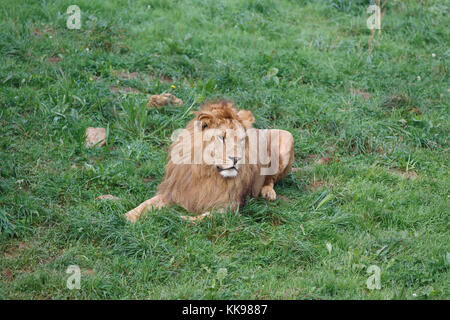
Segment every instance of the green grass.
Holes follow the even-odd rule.
[[[98,299],[109,298],[178,299],[449,299],[450,236],[449,231],[449,58],[448,3],[443,0],[384,1],[386,10],[381,31],[372,38],[366,26],[368,1],[328,0],[249,0],[51,1],[0,0],[0,283],[0,299]],[[202,101],[220,97],[234,100],[238,106],[253,111],[257,127],[288,129],[295,137],[295,168],[299,168],[275,187],[280,198],[272,204],[262,199],[250,200],[240,215],[234,212],[218,215],[194,226],[178,218],[184,211],[176,206],[148,214],[134,226],[126,222],[122,214],[153,195],[162,178],[172,131],[185,125]],[[184,107],[144,108],[150,94],[170,91],[184,100]],[[108,129],[108,143],[104,148],[85,149],[84,132],[89,125]],[[66,8],[75,3],[82,9],[82,30],[68,30]],[[67,266],[76,264],[82,269],[81,290],[66,289]],[[381,290],[369,290],[366,284],[370,264],[381,268]],[[93,201],[101,194],[114,194],[120,201]],[[111,87],[136,89],[137,93],[112,92]],[[227,268],[226,276],[218,274],[220,268]],[[137,77],[125,77],[133,71]]]

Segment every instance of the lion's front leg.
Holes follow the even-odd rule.
[[[135,208],[131,210],[125,214],[127,220],[133,223],[137,221],[141,215],[145,213],[151,209],[152,208],[160,209],[164,207],[164,206],[168,204],[168,201],[163,197],[159,194],[157,194],[152,198],[145,201]]]
[[[289,131],[273,129],[273,135],[271,134],[272,137],[278,137],[278,148],[272,148],[272,144],[277,142],[271,139],[269,149],[271,153],[271,160],[274,157],[278,157],[278,167],[275,173],[270,175],[266,176],[263,186],[261,190],[261,196],[271,201],[276,200],[276,193],[273,188],[275,183],[279,181],[285,177],[289,172],[291,168],[294,158],[294,142],[292,134]],[[272,154],[273,150],[279,154]]]

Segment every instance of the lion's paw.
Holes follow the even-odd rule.
[[[131,222],[134,223],[138,220],[139,215],[138,214],[135,210],[132,210],[128,212],[125,215],[126,219]]]
[[[268,201],[272,201],[276,200],[276,196],[277,196],[275,191],[273,188],[273,187],[268,186],[264,186],[261,190],[261,196],[264,198],[270,200]]]

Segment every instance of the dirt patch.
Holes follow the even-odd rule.
[[[393,95],[384,101],[381,105],[383,107],[391,110],[400,108],[411,105],[412,103],[411,99],[409,97],[406,93],[400,93]]]
[[[170,84],[173,83],[174,80],[171,77],[163,75],[159,75],[149,74],[151,75],[146,75],[145,78],[148,81],[153,81],[158,80],[158,81]]]
[[[163,76],[159,77],[159,79],[161,82],[172,83],[173,81],[173,79],[167,76]]]
[[[14,272],[10,269],[6,268],[8,269],[3,270],[0,275],[1,275],[0,279],[7,281],[5,282],[9,282],[13,280],[14,278]]]
[[[57,32],[56,30],[50,27],[41,28],[37,27],[34,27],[32,31],[34,36],[39,37],[40,37],[44,34],[56,34]]]
[[[115,74],[118,77],[125,80],[135,79],[138,78],[139,74],[138,72],[131,72],[126,71],[122,72],[119,72]]]
[[[12,246],[8,247],[5,251],[4,256],[6,259],[13,259],[17,257],[19,255],[25,250],[31,247],[30,246],[30,245],[23,242],[18,242],[17,245]]]
[[[354,95],[359,96],[366,100],[370,99],[371,96],[368,92],[353,88],[351,88],[351,93]]]
[[[319,180],[317,180],[310,184],[305,187],[307,189],[305,190],[314,191],[323,187],[327,185],[326,182]]]
[[[161,82],[170,83],[174,82],[172,78],[168,76],[159,76],[151,74],[145,74],[137,72],[130,72],[126,70],[124,71],[117,71],[113,72],[114,75],[119,78],[123,80],[140,79],[151,81],[159,80]]]
[[[324,156],[317,154],[310,154],[305,157],[306,161],[309,163],[324,164],[334,161],[338,161],[338,159],[333,156],[333,149],[329,149],[325,150]]]
[[[271,224],[274,226],[279,226],[284,224],[284,221],[283,221],[279,218],[275,216],[272,216],[272,219]]]
[[[316,162],[318,164],[325,164],[333,161],[336,159],[333,157],[323,157],[319,158]]]
[[[389,172],[394,175],[401,177],[405,179],[412,180],[414,180],[419,177],[418,176],[417,172],[411,170],[405,171],[395,168],[396,169],[389,169]]]
[[[417,115],[421,115],[422,113],[418,107],[413,107],[410,111],[409,109],[409,113],[413,113]]]
[[[52,57],[50,57],[46,59],[46,61],[53,64],[57,64],[61,62],[62,59],[60,57],[56,56]]]
[[[101,195],[95,198],[95,200],[119,200],[119,198],[110,194],[106,194],[108,195]]]
[[[95,273],[96,272],[92,269],[87,269],[82,273],[89,275],[94,275]]]
[[[111,91],[112,91],[116,93],[133,93],[138,94],[142,93],[142,92],[136,89],[129,87],[122,87],[110,86]]]

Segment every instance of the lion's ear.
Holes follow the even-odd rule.
[[[252,128],[252,125],[255,121],[255,119],[251,111],[247,110],[240,110],[238,113],[238,115],[243,124],[247,129]]]
[[[204,129],[212,126],[213,120],[213,116],[210,114],[201,112],[197,114],[197,120],[201,122],[201,126],[203,130]]]

